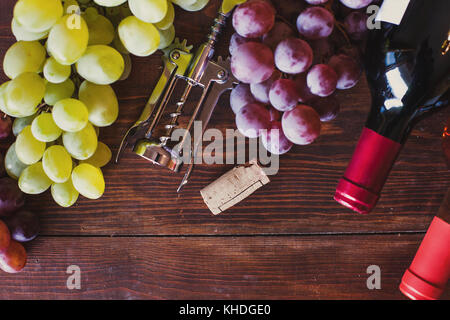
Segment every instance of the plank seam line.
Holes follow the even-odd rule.
[[[340,233],[333,232],[327,233],[308,233],[276,234],[220,234],[216,235],[206,234],[188,234],[172,235],[174,234],[162,235],[128,234],[112,235],[100,235],[78,234],[54,234],[56,235],[47,234],[39,235],[39,237],[46,238],[77,238],[75,237],[84,238],[220,238],[257,237],[302,237],[325,236],[365,236],[388,235],[406,235],[425,234],[426,230],[421,231],[397,231],[375,232],[348,233],[344,232]]]

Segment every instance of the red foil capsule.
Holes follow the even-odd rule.
[[[344,174],[337,187],[334,199],[343,205],[359,213],[369,213],[374,207],[378,201],[381,190],[398,155],[401,149],[401,144],[387,138],[366,127],[365,127],[359,140],[358,144],[351,160]]]

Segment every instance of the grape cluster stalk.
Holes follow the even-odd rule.
[[[353,88],[358,82],[362,73],[360,61],[360,52],[365,40],[367,15],[364,10],[373,0],[304,0],[290,1],[250,0],[237,6],[233,14],[233,25],[235,32],[231,37],[229,50],[232,57],[231,66],[233,74],[241,83],[234,88],[230,96],[230,105],[236,116],[236,126],[243,135],[250,138],[260,138],[263,144],[269,152],[276,154],[285,154],[295,145],[306,145],[315,141],[320,135],[322,123],[335,119],[340,111],[340,104],[335,91]]]

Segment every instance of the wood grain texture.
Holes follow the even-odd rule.
[[[7,275],[0,273],[0,297],[11,299],[15,298],[26,299],[32,298],[45,299],[337,299],[405,299],[397,289],[401,277],[422,236],[412,235],[343,236],[269,237],[198,237],[176,238],[159,237],[151,238],[73,238],[45,237],[33,242],[28,249],[32,257],[24,271],[16,275]],[[67,277],[66,270],[69,265],[78,265],[81,270],[81,290],[68,290],[66,286]],[[381,290],[367,290],[367,268],[371,265],[378,265],[381,270]]]
[[[16,275],[0,274],[0,298],[128,299],[132,298],[173,299],[247,298],[256,299],[339,299],[402,299],[397,287],[405,269],[409,264],[426,229],[450,184],[450,173],[445,166],[440,145],[440,137],[445,121],[450,114],[450,107],[436,112],[417,126],[407,143],[386,184],[377,208],[368,216],[357,215],[339,205],[332,199],[336,185],[350,159],[370,107],[369,91],[364,78],[354,89],[338,93],[343,109],[336,121],[324,125],[321,137],[311,146],[296,146],[280,160],[280,172],[269,183],[243,202],[215,218],[204,205],[199,190],[233,167],[229,165],[197,166],[190,183],[180,195],[175,192],[182,177],[151,165],[128,151],[119,164],[109,164],[104,171],[107,187],[104,197],[96,201],[80,199],[73,208],[63,209],[54,204],[49,193],[27,197],[27,207],[40,214],[43,236],[27,245],[30,260],[24,272]],[[137,118],[161,72],[160,54],[145,58],[133,58],[133,71],[127,80],[114,85],[120,101],[120,117],[113,126],[101,130],[100,138],[115,152],[125,131]],[[201,14],[176,10],[176,35],[197,46],[203,41],[220,1],[213,0]],[[14,41],[10,28],[14,0],[1,0],[0,5],[0,58]],[[224,132],[228,128],[235,128],[234,117],[225,95],[220,101],[210,125]],[[67,265],[79,264],[83,273],[82,291],[68,291],[65,286]],[[365,269],[372,264],[380,265],[383,273],[382,290],[367,290]],[[218,55],[227,56],[227,41],[222,41],[218,48]],[[5,151],[11,141],[0,142],[0,152]],[[230,26],[222,39],[226,39],[233,33]],[[0,71],[0,83],[7,79]]]
[[[450,184],[450,174],[443,161],[439,138],[450,109],[437,112],[418,126],[411,136],[384,189],[380,203],[373,213],[368,216],[358,216],[333,201],[334,190],[351,156],[368,112],[370,97],[364,78],[354,89],[338,93],[343,107],[337,120],[324,125],[321,137],[311,146],[296,146],[287,155],[280,157],[280,172],[271,178],[272,182],[240,204],[218,217],[212,217],[202,200],[199,190],[230,169],[232,165],[201,165],[197,167],[190,183],[180,195],[175,192],[182,176],[154,166],[136,156],[128,150],[119,164],[109,164],[104,171],[107,185],[105,196],[97,201],[82,199],[71,209],[62,209],[55,204],[48,192],[44,195],[29,197],[28,205],[31,209],[40,207],[44,235],[70,234],[102,235],[117,234],[156,234],[160,235],[191,234],[211,235],[216,234],[288,234],[350,232],[424,231],[437,209],[444,192]],[[133,58],[133,71],[129,79],[115,85],[120,102],[120,119],[111,127],[101,130],[101,140],[110,145],[115,153],[124,132],[137,118],[159,75],[161,66],[159,54],[146,58]],[[219,1],[212,1],[202,16],[177,10],[176,29],[180,38],[188,38],[193,45],[201,43],[215,14]],[[0,57],[14,40],[8,25],[12,15],[13,0],[1,2]],[[225,132],[225,128],[235,128],[234,116],[228,105],[227,96],[221,99],[210,125]],[[227,55],[226,40],[219,45],[218,54]],[[225,39],[232,32],[229,27]],[[190,23],[195,15],[196,24]]]

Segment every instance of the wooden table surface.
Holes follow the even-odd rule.
[[[445,121],[450,114],[450,108],[438,111],[417,126],[409,139],[386,184],[377,208],[369,215],[357,215],[333,201],[334,190],[351,156],[368,112],[370,101],[366,81],[362,80],[355,88],[338,94],[343,109],[336,121],[324,125],[322,136],[310,146],[297,146],[280,159],[280,172],[269,183],[243,202],[219,216],[212,216],[202,201],[199,190],[233,167],[229,165],[198,166],[190,183],[180,195],[175,192],[181,176],[155,167],[127,151],[119,165],[109,164],[104,170],[107,186],[103,197],[96,201],[81,199],[72,208],[62,209],[54,203],[49,192],[38,196],[28,196],[26,207],[40,214],[42,229],[41,235],[26,246],[29,256],[27,265],[23,272],[13,275],[0,272],[0,298],[5,299],[142,299],[405,299],[397,288],[403,273],[409,265],[428,226],[450,184],[450,173],[444,164],[440,137]],[[147,58],[133,58],[133,70],[129,79],[115,85],[120,102],[120,119],[111,127],[101,130],[100,138],[116,152],[123,133],[138,116],[161,71],[159,53]],[[213,1],[201,14],[176,11],[177,36],[189,39],[195,46],[202,42],[216,12],[219,1]],[[14,40],[10,28],[14,0],[1,0],[0,5],[0,54],[1,58]],[[233,114],[224,96],[213,116],[211,126],[221,129],[235,128]],[[367,269],[371,264],[381,267],[381,290],[369,290],[366,285]],[[81,270],[81,290],[68,290],[66,268],[77,264]],[[219,47],[218,53],[226,55],[228,45],[224,41]],[[9,145],[1,142],[1,151]],[[7,80],[2,71],[0,81]],[[450,298],[448,289],[443,298]],[[229,27],[226,37],[232,33]]]

